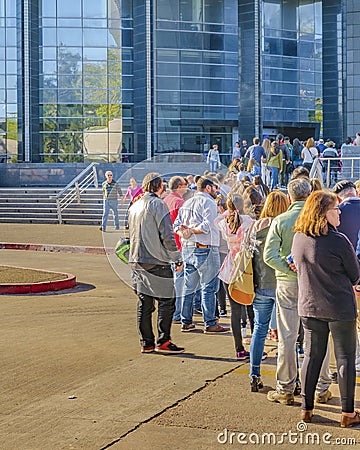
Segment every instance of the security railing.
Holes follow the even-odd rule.
[[[79,204],[81,203],[81,194],[88,188],[93,185],[98,189],[98,179],[97,174],[96,167],[99,163],[91,163],[65,187],[55,196],[57,207],[57,212],[59,224],[63,223],[62,222],[62,212],[69,206],[75,202]]]
[[[342,157],[341,156],[334,158],[323,158],[321,157],[315,158],[310,172],[310,178],[316,177],[321,179],[326,187],[329,188],[338,181],[342,179],[353,181],[360,179],[360,157]]]

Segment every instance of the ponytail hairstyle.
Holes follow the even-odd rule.
[[[232,234],[236,234],[241,225],[243,221],[241,217],[243,213],[244,203],[242,196],[239,194],[228,194],[226,202],[227,209],[229,214],[225,219],[227,223]]]

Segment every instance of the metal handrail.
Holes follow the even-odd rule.
[[[323,179],[323,174],[326,173],[326,187],[330,188],[331,182],[331,170],[338,169],[340,172],[340,165],[338,168],[331,167],[331,161],[338,161],[342,163],[342,172],[344,169],[350,169],[350,173],[346,175],[346,179],[352,180],[355,179],[360,178],[360,157],[345,157],[340,156],[336,157],[332,157],[328,158],[320,157],[316,157],[313,162],[310,172],[310,178],[316,177],[322,179]],[[351,161],[351,167],[347,167],[347,165],[344,165],[343,161]],[[359,162],[359,164],[355,164],[355,160]],[[325,172],[322,170],[325,166]]]
[[[59,224],[63,223],[62,222],[62,212],[70,205],[76,201],[79,205],[81,202],[81,195],[89,186],[94,185],[96,189],[99,187],[97,174],[96,167],[99,163],[91,163],[54,197],[56,201],[57,207],[57,212]]]

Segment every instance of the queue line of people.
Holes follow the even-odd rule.
[[[205,334],[227,333],[229,329],[219,324],[219,310],[216,300],[220,279],[225,286],[231,309],[231,325],[237,359],[242,360],[250,358],[250,388],[255,392],[263,387],[261,376],[261,362],[266,356],[264,345],[270,322],[271,315],[276,304],[277,331],[279,340],[275,390],[268,393],[267,400],[289,405],[294,403],[294,394],[298,385],[297,343],[300,320],[305,329],[305,357],[302,369],[302,420],[312,421],[314,400],[324,404],[331,399],[329,366],[328,331],[345,321],[350,331],[347,336],[351,343],[345,351],[337,332],[333,335],[342,403],[341,427],[351,426],[360,422],[360,416],[353,410],[356,339],[356,306],[352,286],[359,281],[360,271],[354,248],[345,236],[338,232],[336,220],[332,220],[341,189],[331,195],[318,184],[310,182],[308,170],[302,165],[293,171],[288,187],[288,196],[276,189],[269,193],[263,186],[261,175],[257,185],[245,176],[239,181],[211,172],[188,180],[183,177],[173,177],[169,182],[171,193],[166,198],[162,177],[156,173],[148,174],[143,183],[144,194],[129,210],[130,248],[130,262],[133,266],[136,289],[139,298],[138,321],[142,352],[181,353],[185,348],[176,346],[171,340],[170,332],[171,322],[181,323],[181,332],[192,332],[196,326],[193,319],[195,294],[200,293]],[[337,233],[345,251],[336,255],[332,268],[337,275],[343,270],[342,279],[347,287],[344,300],[349,306],[349,314],[345,317],[311,317],[313,310],[301,304],[309,300],[306,278],[309,274],[308,260],[296,244],[302,235],[311,242],[324,241],[330,233]],[[227,288],[231,278],[232,263],[251,224],[259,250],[254,254],[254,283],[256,295],[252,307],[253,325],[250,353],[245,349],[241,323],[245,308],[232,300]],[[155,340],[150,321],[156,299],[158,303],[158,325],[159,337]],[[321,321],[321,347],[312,341],[315,331],[311,327]],[[312,298],[315,303],[318,288],[326,301],[327,286],[322,285],[323,280],[317,281]],[[228,245],[228,251],[221,265],[219,252],[220,236]],[[351,262],[352,269],[344,272],[344,254]],[[313,252],[311,258],[329,258]],[[166,295],[163,290],[164,278],[168,287]],[[220,195],[226,202],[218,202]],[[217,204],[221,203],[223,209],[218,209]],[[308,214],[315,209],[318,214]],[[149,234],[142,232],[149,227]],[[343,371],[344,363],[349,370]],[[338,307],[333,301],[334,311]],[[224,304],[220,311],[224,313]]]

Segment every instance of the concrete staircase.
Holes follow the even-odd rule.
[[[0,223],[23,223],[54,224],[58,223],[57,210],[55,196],[62,188],[0,188]],[[102,211],[102,196],[101,189],[90,188],[82,193],[81,200],[81,204],[73,203],[63,211],[63,224],[95,225],[99,226],[101,223]],[[120,226],[124,225],[125,216],[127,208],[126,204],[122,206],[119,204],[119,209]],[[108,226],[113,226],[112,212],[109,216]],[[122,186],[123,192],[127,190]]]

